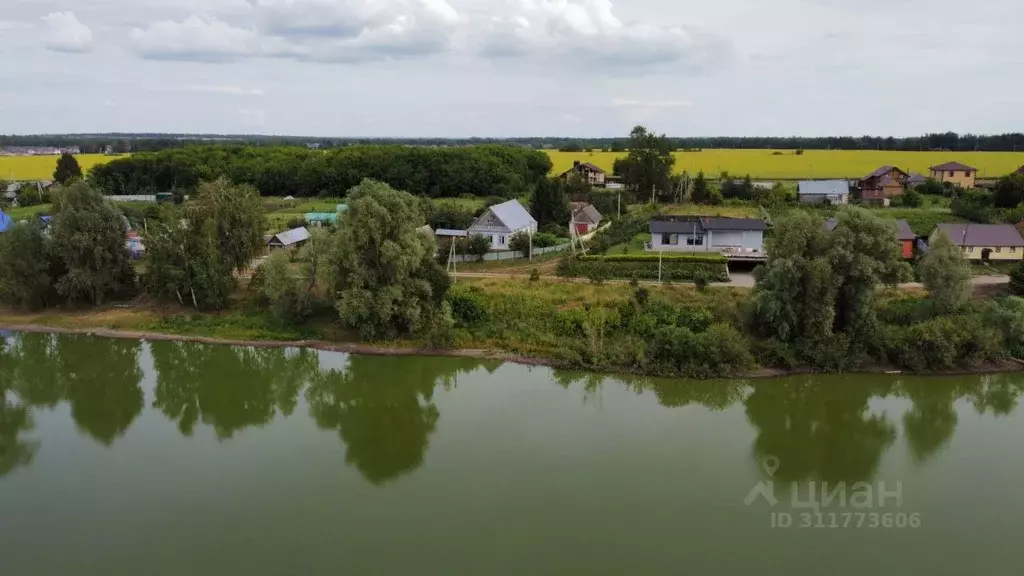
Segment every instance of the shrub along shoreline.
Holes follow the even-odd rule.
[[[0,329],[9,331],[80,333],[116,338],[189,341],[221,345],[265,347],[303,347],[342,353],[399,356],[473,357],[523,364],[599,372],[702,379],[717,378],[765,378],[808,373],[867,373],[894,372],[936,375],[1023,371],[1024,363],[1012,360],[1013,352],[1021,350],[1024,338],[1018,336],[1017,349],[986,356],[977,347],[1000,346],[998,341],[971,343],[972,334],[986,331],[980,320],[1005,307],[979,302],[979,312],[919,323],[918,319],[930,314],[932,300],[895,291],[884,295],[880,316],[887,328],[886,347],[893,355],[889,358],[861,358],[830,366],[817,366],[799,359],[798,352],[772,341],[751,336],[742,329],[749,289],[719,288],[702,291],[686,286],[641,287],[624,284],[584,284],[556,281],[483,279],[456,284],[449,296],[456,327],[452,348],[431,347],[425,339],[404,338],[367,342],[324,317],[315,317],[301,325],[281,323],[268,311],[240,305],[223,312],[204,312],[147,304],[120,304],[84,310],[49,309],[35,314],[0,308]],[[951,339],[944,331],[962,335]],[[1024,300],[1013,298],[1023,308]]]

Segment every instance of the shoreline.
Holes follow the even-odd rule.
[[[190,342],[205,344],[265,348],[304,348],[328,352],[396,357],[415,356],[461,358],[472,358],[505,362],[528,366],[539,366],[560,369],[599,373],[605,375],[627,374],[659,378],[688,378],[644,374],[627,370],[606,369],[602,370],[568,365],[551,358],[534,357],[488,350],[463,348],[457,349],[407,348],[372,344],[333,342],[315,339],[293,340],[259,340],[237,339],[96,327],[66,327],[29,323],[13,323],[0,320],[0,331],[60,334],[80,334],[110,338],[155,341]],[[913,372],[897,370],[882,366],[874,366],[847,372],[839,372],[834,375],[883,374],[898,376],[953,376],[987,374],[1008,374],[1024,372],[1024,361],[1012,358],[1001,364],[990,364],[956,370],[932,372]],[[725,379],[748,380],[766,380],[800,375],[831,374],[808,369],[759,368],[745,374]]]

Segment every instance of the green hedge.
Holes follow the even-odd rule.
[[[648,263],[652,262],[657,263],[659,259],[663,262],[688,262],[718,264],[727,264],[728,260],[725,256],[713,253],[682,253],[680,254],[667,254],[660,257],[658,254],[636,254],[616,255],[594,256],[579,256],[578,259],[585,262],[601,261],[612,263],[635,262],[644,263]]]
[[[564,277],[578,277],[606,279],[631,279],[658,280],[659,264],[657,258],[651,259],[633,256],[621,259],[614,257],[607,258],[593,257],[580,257],[563,260],[559,265],[557,271],[558,275]],[[702,279],[711,282],[725,282],[729,281],[726,259],[717,260],[665,258],[661,266],[661,279],[665,281],[682,282],[694,282]]]

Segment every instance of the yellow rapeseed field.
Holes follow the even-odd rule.
[[[52,179],[58,156],[0,156],[0,180],[11,181],[38,180],[47,180]],[[105,163],[123,156],[109,156],[101,154],[80,154],[75,156],[83,172],[87,172],[94,165]]]
[[[750,175],[755,178],[784,179],[860,178],[883,165],[895,165],[906,171],[926,174],[930,166],[952,161],[962,162],[978,169],[982,178],[993,178],[1007,174],[1024,165],[1024,152],[932,152],[807,150],[802,156],[789,151],[778,151],[781,155],[774,155],[772,150],[729,150],[717,149],[697,152],[676,152],[675,172],[688,171],[691,175],[703,170],[707,175],[717,177],[723,170],[735,175]],[[584,152],[580,153],[548,151],[554,165],[553,173],[559,174],[569,169],[574,161],[590,162],[610,172],[615,159],[625,154],[606,152]]]

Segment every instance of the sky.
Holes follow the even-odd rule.
[[[625,136],[636,123],[673,136],[918,135],[929,132],[994,133],[1024,131],[1024,3],[1019,0],[555,0],[0,0],[0,133],[161,132],[373,137]]]

